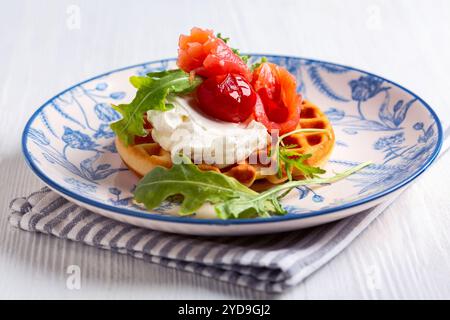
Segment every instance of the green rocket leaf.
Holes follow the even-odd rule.
[[[147,76],[132,76],[130,79],[131,84],[138,90],[132,102],[128,104],[113,105],[113,108],[122,115],[122,119],[116,122],[111,124],[111,128],[125,145],[133,144],[135,136],[144,136],[148,133],[144,129],[144,114],[149,110],[155,110],[166,111],[171,109],[173,106],[167,103],[168,96],[178,94],[185,94],[194,90],[202,81],[200,77],[191,78],[189,74],[179,70],[165,71],[147,74]]]

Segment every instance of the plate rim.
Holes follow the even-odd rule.
[[[363,204],[369,203],[386,196],[396,191],[410,183],[422,174],[435,160],[441,149],[443,141],[443,130],[441,122],[438,116],[431,106],[415,93],[395,82],[370,72],[350,66],[321,60],[289,55],[250,53],[245,53],[249,55],[261,57],[290,58],[308,61],[318,63],[324,63],[358,72],[381,79],[386,82],[396,86],[408,93],[421,102],[430,113],[436,123],[438,134],[438,140],[432,154],[423,165],[408,177],[395,185],[385,190],[359,200],[351,202],[331,208],[322,209],[303,214],[290,214],[265,218],[259,217],[255,218],[223,220],[221,219],[204,219],[183,217],[140,212],[129,209],[106,204],[97,201],[71,191],[55,182],[40,169],[34,162],[27,148],[27,143],[28,133],[31,125],[44,108],[51,103],[54,99],[75,88],[88,82],[119,72],[148,64],[176,60],[175,57],[154,60],[118,68],[89,78],[73,85],[55,95],[40,106],[32,115],[28,120],[22,132],[21,147],[27,164],[31,169],[43,182],[61,193],[82,203],[105,210],[128,216],[132,216],[145,219],[162,221],[174,223],[217,225],[234,225],[264,223],[270,223],[282,221],[302,219],[329,214],[356,207]]]

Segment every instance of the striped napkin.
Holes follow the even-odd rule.
[[[280,292],[299,283],[337,255],[394,201],[396,197],[392,197],[381,204],[351,217],[321,226],[287,233],[261,236],[233,237],[203,237],[175,235],[141,228],[119,222],[94,213],[71,202],[45,187],[25,198],[17,198],[10,203],[11,214],[8,219],[12,225],[27,231],[44,233],[124,254],[165,266],[202,275],[223,281],[267,292]],[[450,126],[444,132],[444,143],[439,159],[450,149]]]
[[[318,227],[280,234],[260,236],[232,237],[200,237],[169,234],[128,225],[99,215],[70,202],[48,188],[45,187],[25,198],[16,198],[10,205],[11,213],[8,219],[12,225],[27,231],[44,233],[132,256],[150,262],[186,271],[267,292],[280,292],[299,283],[338,254],[370,224],[390,203],[386,202],[376,207],[340,221]]]

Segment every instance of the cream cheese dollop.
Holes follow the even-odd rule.
[[[200,111],[196,106],[196,100],[191,97],[172,97],[168,102],[175,107],[167,111],[150,110],[147,114],[148,120],[152,125],[152,138],[164,149],[170,152],[173,158],[181,152],[190,157],[196,163],[204,163],[213,164],[219,167],[223,167],[243,161],[256,151],[267,147],[268,134],[264,125],[254,120],[247,124],[226,122],[211,118]]]

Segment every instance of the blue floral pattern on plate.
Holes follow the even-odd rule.
[[[340,171],[368,160],[373,161],[373,165],[345,180],[332,185],[311,188],[307,187],[295,188],[283,201],[283,205],[289,212],[287,216],[309,214],[331,209],[339,210],[355,203],[363,203],[398,188],[402,183],[415,177],[433,160],[439,149],[442,134],[439,122],[433,111],[418,97],[397,85],[381,78],[355,69],[319,61],[290,57],[268,56],[269,60],[285,67],[297,78],[299,92],[322,108],[333,124],[337,139],[335,149],[326,168],[329,172]],[[110,123],[116,121],[120,116],[109,104],[126,102],[133,97],[135,90],[128,82],[128,77],[176,67],[174,60],[168,59],[126,68],[86,81],[67,90],[53,98],[37,111],[28,124],[24,132],[24,150],[27,160],[36,173],[60,192],[74,196],[80,201],[105,207],[120,213],[147,213],[144,209],[132,201],[132,193],[138,180],[122,163],[114,144],[114,134],[109,127]],[[179,203],[175,201],[165,201],[162,206],[154,210],[154,215],[165,215],[176,210]],[[253,55],[251,61],[257,61],[260,57]]]

